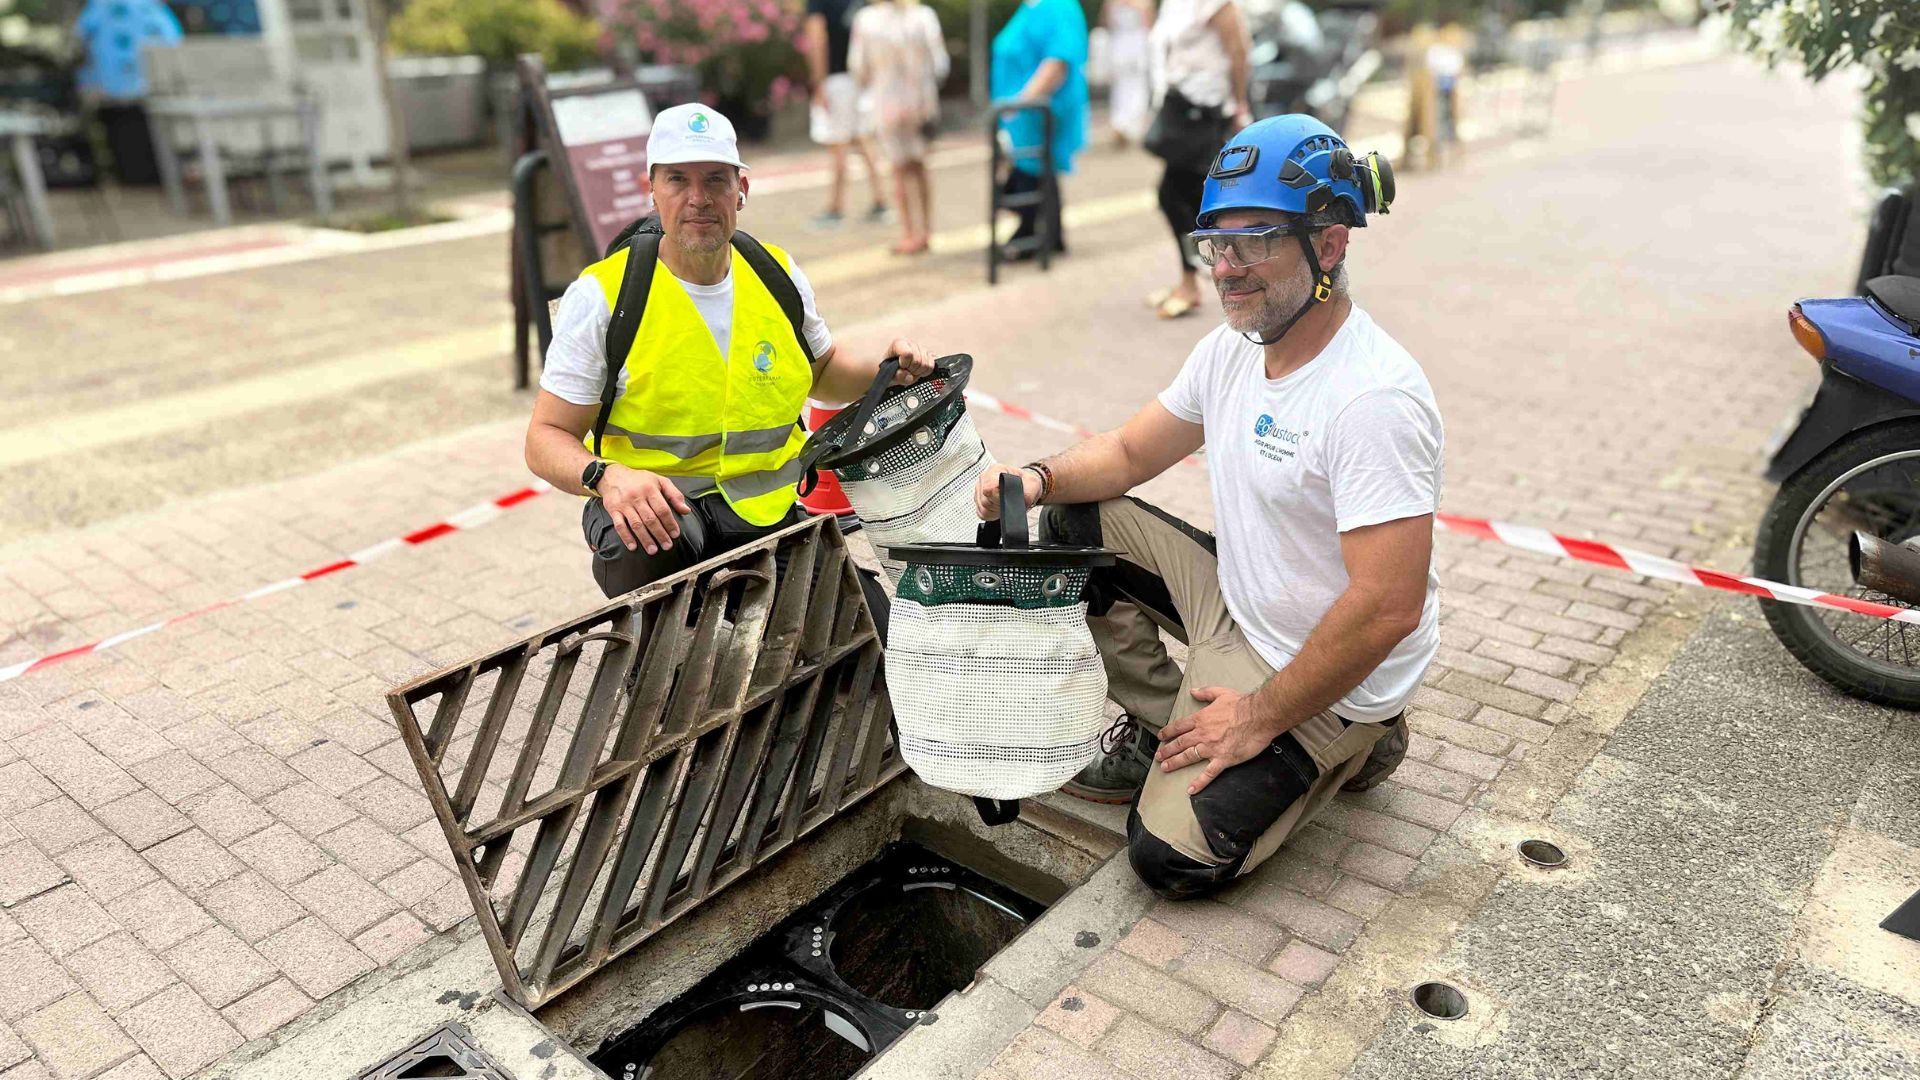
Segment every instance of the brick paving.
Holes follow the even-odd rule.
[[[467,903],[382,699],[393,683],[515,639],[597,601],[578,551],[573,503],[547,496],[486,527],[0,686],[0,1079],[187,1076],[254,1039],[268,1039],[333,995],[462,921]],[[1700,558],[1747,526],[1754,510],[1756,449],[1811,372],[1777,325],[1787,301],[1844,282],[1858,228],[1843,200],[1852,178],[1770,170],[1768,149],[1784,138],[1846,161],[1844,103],[1727,64],[1570,85],[1562,96],[1562,135],[1546,146],[1472,156],[1452,173],[1406,180],[1400,213],[1362,235],[1354,272],[1359,299],[1427,365],[1448,420],[1448,509],[1524,521],[1683,558]],[[1579,690],[1669,595],[1663,586],[1442,536],[1444,650],[1411,709],[1411,758],[1389,783],[1340,802],[1276,859],[1211,901],[1155,906],[1003,1051],[982,1077],[1233,1077],[1259,1062],[1301,1001],[1328,977],[1489,782],[1569,719]],[[155,512],[0,548],[0,665],[225,598],[520,484],[518,423],[480,426],[296,480],[190,499]],[[1165,258],[1157,223],[1142,217],[1121,256],[1065,262],[1044,280],[1026,271],[996,294],[970,289],[911,312],[915,334],[976,353],[983,389],[1091,424],[1115,423],[1163,384],[1204,324],[1154,324],[1138,306]],[[1000,457],[1020,461],[1059,446],[1056,438],[1001,417],[980,420]],[[1189,472],[1150,484],[1147,496],[1204,524],[1207,499]],[[1691,146],[1712,119],[1717,160]],[[1674,194],[1717,184],[1711,205]],[[1827,227],[1846,242],[1807,251]]]

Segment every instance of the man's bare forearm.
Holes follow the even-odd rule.
[[[880,365],[886,357],[886,340],[834,341],[827,356],[820,360],[820,370],[811,396],[825,402],[856,402],[865,395],[876,377]]]
[[[1139,483],[1119,431],[1110,431],[1089,438],[1041,462],[1051,474],[1052,488],[1045,499],[1049,504],[1095,503],[1124,495]]]
[[[595,457],[582,442],[580,437],[555,426],[536,422],[529,427],[525,443],[525,457],[529,468],[533,473],[559,489],[573,494],[591,495],[580,483],[581,474]]]
[[[1292,662],[1269,679],[1253,695],[1252,716],[1276,737],[1333,706],[1379,666],[1399,643],[1418,626],[1389,618],[1382,598],[1350,587],[1327,611]]]

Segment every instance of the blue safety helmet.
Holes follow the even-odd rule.
[[[1367,213],[1387,213],[1395,192],[1390,163],[1375,151],[1358,158],[1334,131],[1318,119],[1304,114],[1288,114],[1257,121],[1233,135],[1214,160],[1205,179],[1197,226],[1209,229],[1220,214],[1232,210],[1260,209],[1295,214],[1317,213],[1344,202],[1351,227],[1365,227]]]

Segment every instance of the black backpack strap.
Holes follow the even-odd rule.
[[[790,274],[763,244],[744,231],[735,231],[732,247],[745,259],[756,276],[768,290],[786,315],[811,371],[817,361],[804,332],[804,304],[797,287]]]
[[[618,394],[617,383],[641,322],[654,274],[661,237],[659,233],[643,231],[631,236],[628,248],[628,258],[605,338],[606,377],[602,392],[600,410],[593,426],[593,453],[597,457],[601,456],[601,442]]]
[[[610,253],[624,242],[630,251],[616,304],[608,325],[605,343],[607,374],[602,393],[601,408],[594,425],[593,454],[600,456],[601,442],[617,395],[617,381],[638,331],[650,289],[662,236],[655,218],[646,218],[629,226],[609,247]],[[735,231],[733,245],[779,305],[789,321],[810,370],[817,364],[804,332],[804,303],[790,274],[763,244],[745,232]]]

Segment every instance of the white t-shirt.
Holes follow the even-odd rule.
[[[554,317],[553,334],[539,387],[575,405],[598,405],[606,377],[605,338],[612,311],[597,280],[583,277],[568,285]],[[713,336],[722,358],[728,354],[733,310],[734,279],[731,269],[718,285],[702,285],[675,279],[690,297]],[[816,360],[832,346],[832,336],[816,309],[814,292],[796,263],[790,267],[791,276],[803,303],[803,332]],[[616,384],[617,392],[624,393],[627,373],[623,366]]]
[[[1412,357],[1356,305],[1327,347],[1308,364],[1276,381],[1266,378],[1262,348],[1222,325],[1199,343],[1160,401],[1174,416],[1206,427],[1207,459],[1215,507],[1221,587],[1228,611],[1257,652],[1277,669],[1289,664],[1348,583],[1338,533],[1437,511],[1443,482],[1441,417],[1426,377]],[[1438,575],[1430,568],[1420,624],[1381,664],[1333,708],[1352,721],[1383,721],[1400,712],[1419,684],[1438,647]]]
[[[1231,63],[1219,33],[1207,24],[1233,0],[1163,0],[1149,37],[1154,47],[1156,96],[1162,96],[1168,88],[1177,89],[1190,103],[1220,108],[1232,104]]]

